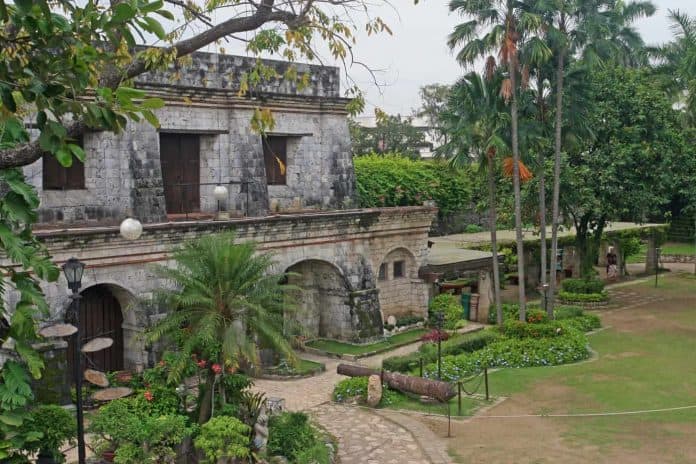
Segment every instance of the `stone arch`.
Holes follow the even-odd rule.
[[[105,363],[103,357],[92,367],[110,370],[131,369],[139,369],[145,364],[144,343],[141,334],[146,326],[146,322],[138,309],[138,299],[134,293],[117,283],[107,281],[94,283],[81,289],[81,322],[87,341],[91,337],[103,334],[115,338],[114,346],[107,351],[111,350],[112,359]],[[107,314],[102,314],[102,320],[98,321],[94,311],[95,307],[102,312],[111,312],[110,318],[106,318]],[[63,317],[67,316],[70,300],[64,305]],[[72,359],[72,345],[68,350],[68,359]]]
[[[424,316],[422,305],[418,304],[419,299],[414,293],[413,283],[418,277],[417,259],[407,247],[400,246],[392,249],[384,255],[376,267],[377,281],[376,285],[379,290],[379,299],[382,317],[385,324],[390,315],[396,318],[414,315]]]
[[[333,263],[320,259],[303,259],[289,266],[285,272],[293,274],[288,276],[288,283],[302,288],[297,297],[297,313],[294,317],[304,329],[307,336],[312,337],[346,339],[351,337],[353,324],[353,312],[351,306],[351,292],[349,283],[341,269]]]

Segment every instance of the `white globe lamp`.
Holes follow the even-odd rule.
[[[131,218],[126,218],[120,225],[120,232],[121,236],[127,240],[137,240],[141,236],[143,231],[143,227],[141,223],[137,219]]]
[[[228,189],[223,185],[218,185],[214,188],[213,195],[214,193],[214,198],[219,202],[226,200],[228,197]]]

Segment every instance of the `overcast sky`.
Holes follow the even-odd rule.
[[[421,0],[417,6],[411,0],[395,0],[394,5],[399,9],[384,8],[378,14],[393,28],[394,36],[363,37],[356,48],[356,56],[372,67],[382,69],[378,77],[385,85],[379,88],[372,84],[368,73],[360,69],[352,69],[351,74],[366,92],[368,103],[365,114],[372,115],[376,106],[390,113],[406,115],[419,106],[418,90],[423,85],[431,83],[453,83],[463,72],[446,45],[446,38],[454,25],[462,21],[458,16],[449,14],[446,0]],[[653,0],[659,11],[652,17],[642,20],[636,24],[648,44],[656,44],[670,40],[672,34],[666,17],[668,9],[678,9],[691,15],[696,15],[696,0]]]

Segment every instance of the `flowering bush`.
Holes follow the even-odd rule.
[[[500,338],[498,332],[491,330],[487,330],[469,334],[457,334],[441,344],[441,351],[443,356],[460,354],[466,352],[471,352],[482,348]],[[408,372],[418,367],[420,359],[423,359],[425,364],[429,364],[437,359],[437,348],[431,344],[424,344],[419,347],[418,352],[403,356],[390,357],[383,361],[383,369],[394,372]]]
[[[507,338],[490,344],[476,352],[444,357],[442,361],[442,372],[443,380],[454,381],[474,374],[481,371],[485,367],[524,367],[557,365],[575,362],[585,359],[589,356],[586,337],[578,331],[572,330],[567,333],[556,337],[548,338]],[[433,363],[425,367],[424,377],[437,378],[437,365]]]
[[[425,343],[435,343],[439,341],[444,341],[448,340],[450,336],[448,332],[435,329],[422,336],[420,340]]]
[[[543,311],[539,309],[531,309],[526,312],[526,321],[529,323],[535,324],[539,323],[543,323],[548,321],[548,315]]]

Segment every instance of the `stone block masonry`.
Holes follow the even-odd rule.
[[[342,208],[354,203],[355,181],[351,157],[346,108],[347,100],[341,98],[338,68],[264,60],[264,65],[273,67],[281,76],[293,65],[299,75],[310,74],[309,86],[301,88],[282,77],[261,83],[250,95],[238,96],[238,85],[242,75],[252,69],[257,61],[249,58],[196,52],[188,65],[172,65],[168,70],[151,72],[136,78],[136,85],[151,96],[164,98],[167,106],[157,111],[160,127],[131,121],[121,134],[95,132],[84,134],[83,145],[87,156],[84,166],[84,188],[69,190],[43,190],[43,160],[24,168],[25,174],[40,193],[39,222],[46,226],[89,226],[114,225],[127,216],[133,216],[145,223],[158,223],[167,219],[167,182],[162,170],[161,134],[187,134],[198,139],[199,159],[191,184],[200,184],[200,195],[193,202],[191,212],[215,214],[219,205],[213,195],[214,183],[228,184],[229,196],[221,205],[233,215],[263,216],[270,212],[306,209],[324,210]],[[250,128],[254,111],[259,108],[272,110],[275,125],[268,135],[287,139],[286,181],[284,185],[268,185],[262,137]],[[189,163],[190,152],[182,162]]]
[[[141,338],[137,336],[160,311],[166,312],[167,308],[148,308],[143,303],[155,288],[170,285],[155,277],[152,268],[154,264],[170,265],[171,252],[186,240],[212,233],[235,230],[238,241],[255,241],[260,251],[274,254],[274,272],[299,271],[296,283],[306,289],[301,300],[300,323],[307,328],[309,336],[324,336],[354,341],[369,339],[382,334],[382,321],[386,319],[382,305],[390,312],[390,304],[380,292],[382,286],[377,281],[380,263],[398,258],[407,261],[409,296],[408,307],[411,314],[426,315],[428,284],[417,278],[417,270],[424,262],[427,251],[427,235],[437,210],[429,207],[404,207],[326,212],[311,214],[293,214],[222,221],[198,221],[148,224],[139,240],[130,243],[119,237],[118,227],[99,227],[36,231],[58,265],[74,255],[87,264],[83,279],[83,291],[96,285],[104,286],[118,300],[122,310],[126,366],[132,367],[146,362]],[[50,304],[52,321],[62,319],[71,299],[63,279],[57,282],[41,284]],[[4,297],[8,308],[15,307],[17,295],[8,292]]]

